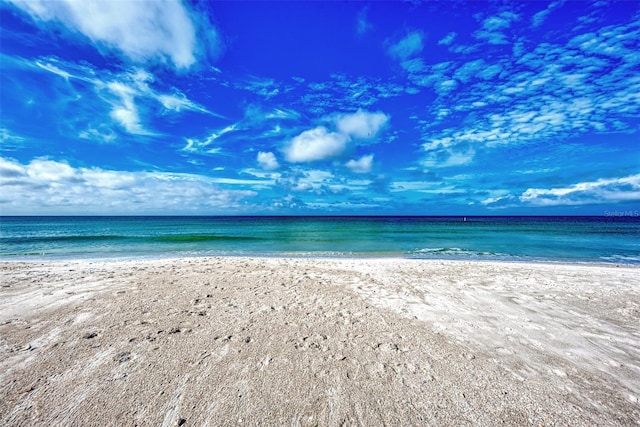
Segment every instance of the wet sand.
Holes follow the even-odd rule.
[[[265,425],[375,426],[380,425],[547,425],[640,426],[640,268],[615,266],[365,259],[229,258],[224,257],[102,262],[76,261],[36,263],[0,262],[0,420],[3,425],[131,425]]]

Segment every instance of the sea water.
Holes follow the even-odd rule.
[[[435,259],[490,260],[640,264],[640,218],[633,216],[571,217],[334,217],[135,217],[0,217],[0,260],[147,258],[183,256],[231,256],[346,257],[394,257]]]

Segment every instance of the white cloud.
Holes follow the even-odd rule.
[[[386,124],[390,117],[381,112],[370,113],[360,110],[358,112],[351,114],[338,115],[335,120],[339,131],[351,137],[358,138],[370,138],[375,137],[379,130]]]
[[[206,147],[225,134],[235,131],[237,128],[237,124],[232,124],[218,131],[212,132],[208,137],[203,140],[198,140],[194,138],[186,138],[187,144],[183,149],[184,151],[193,152],[197,152],[202,150]],[[219,146],[214,148],[206,151],[213,154],[221,150]]]
[[[506,29],[510,27],[512,22],[519,19],[518,15],[509,11],[505,11],[497,15],[486,18],[483,22],[483,28],[488,31],[494,31],[502,29]]]
[[[343,153],[349,140],[348,136],[344,134],[335,132],[330,132],[322,125],[317,128],[305,131],[291,140],[289,144],[283,149],[287,160],[294,163],[324,160],[336,157]]]
[[[185,95],[181,93],[177,94],[156,94],[155,98],[160,102],[165,109],[174,111],[179,112],[183,110],[192,110],[204,112],[208,112],[207,110],[200,106],[187,99]]]
[[[0,140],[3,144],[11,142],[20,142],[24,141],[24,138],[13,134],[7,129],[5,128],[0,128]],[[3,148],[7,147],[5,145]]]
[[[232,82],[232,84],[235,88],[247,91],[261,96],[268,100],[280,94],[284,87],[282,87],[281,83],[271,78],[261,77],[252,75],[244,79]]]
[[[365,139],[374,138],[390,118],[385,114],[379,111],[373,113],[359,110],[355,113],[332,115],[328,117],[336,126],[337,132],[329,131],[325,126],[319,126],[313,129],[305,131],[292,139],[283,149],[287,161],[297,163],[331,159],[342,155],[350,142]]]
[[[449,79],[439,83],[436,87],[436,92],[440,94],[446,94],[454,90],[458,87],[458,82],[454,79]]]
[[[501,72],[503,68],[500,64],[493,64],[485,67],[481,70],[479,70],[478,76],[483,79],[486,80],[491,80],[495,77]]]
[[[455,191],[455,187],[447,187],[443,186],[441,182],[423,181],[395,181],[390,185],[390,190],[394,192],[415,191],[423,193],[449,193]]]
[[[255,189],[256,188],[265,188],[271,186],[276,182],[272,179],[249,179],[227,178],[210,178],[210,182],[218,184],[233,185],[250,186]]]
[[[110,105],[109,117],[127,132],[136,135],[158,135],[146,128],[141,117],[139,105],[144,105],[144,112],[153,112],[154,109],[161,114],[172,112],[194,111],[221,117],[190,100],[179,90],[172,88],[170,93],[161,92],[151,87],[157,78],[147,71],[140,69],[132,69],[128,71],[116,74],[103,72],[99,73],[88,67],[57,60],[53,58],[42,58],[35,61],[22,60],[30,67],[42,70],[61,76],[71,84],[78,81],[80,85],[87,84],[92,85],[99,97]],[[90,140],[92,135],[98,137],[98,142],[104,142],[103,136],[89,132],[84,132],[81,137]]]
[[[191,174],[141,171],[137,172],[108,170],[97,168],[75,168],[67,163],[40,158],[33,160],[26,165],[13,160],[0,158],[0,186],[6,190],[0,197],[0,208],[4,214],[72,214],[80,212],[91,214],[121,214],[146,212],[159,214],[174,213],[195,213],[222,212],[230,208],[238,208],[245,198],[256,196],[257,192],[246,190],[229,190],[218,187],[214,178]]]
[[[367,16],[368,12],[368,7],[363,7],[365,8],[361,9],[357,16],[357,34],[361,36],[371,30],[373,26],[368,20]]]
[[[109,128],[105,126],[101,126],[103,127],[97,128],[90,127],[78,133],[78,137],[96,142],[105,143],[112,143],[117,139],[117,135]]]
[[[457,151],[450,149],[445,149],[428,153],[420,162],[422,166],[429,169],[434,168],[441,168],[457,166],[461,166],[472,162],[476,152],[472,149],[468,149],[465,151]]]
[[[68,79],[73,76],[68,72],[59,68],[52,63],[50,62],[44,62],[37,60],[36,62],[35,60],[35,65],[41,68],[54,74],[56,74],[62,77],[66,80],[70,80]]]
[[[280,167],[280,166],[275,156],[272,152],[259,152],[257,156],[257,160],[259,164],[263,169],[268,170],[274,170]]]
[[[117,96],[117,102],[113,103],[113,107],[110,113],[111,118],[117,122],[128,132],[134,134],[145,134],[149,133],[141,126],[137,107],[133,98],[133,91],[127,86],[118,82],[113,82],[106,85],[110,92]]]
[[[294,110],[290,109],[281,109],[277,108],[272,111],[268,113],[262,114],[261,118],[258,109],[258,114],[254,111],[251,112],[259,117],[253,117],[254,120],[267,119],[292,120],[300,119],[300,113]],[[249,108],[245,114],[248,116],[250,113]]]
[[[136,98],[156,100],[166,110],[178,112],[182,110],[190,110],[209,113],[206,109],[192,102],[181,93],[176,91],[172,94],[160,93],[152,89],[148,84],[154,81],[154,76],[143,70],[135,70],[120,75],[115,79],[108,82],[94,81],[98,88],[105,88],[116,97],[109,99],[113,106],[110,116],[124,128],[128,133],[139,135],[153,135],[154,133],[148,130],[142,125],[136,102]]]
[[[453,75],[456,79],[464,83],[467,83],[477,78],[479,72],[486,69],[487,65],[483,59],[478,59],[466,63],[458,68]]]
[[[388,53],[393,57],[404,61],[422,52],[423,46],[423,35],[421,31],[413,31],[408,34],[398,42],[389,46]]]
[[[552,11],[562,6],[565,0],[557,0],[559,1],[554,1],[549,4],[546,9],[543,10],[534,14],[531,20],[533,29],[542,25]]]
[[[640,174],[636,174],[624,177],[608,179],[600,179],[596,181],[583,182],[566,187],[553,188],[549,189],[533,188],[527,189],[519,198],[522,202],[537,206],[576,205],[610,202],[627,202],[636,201],[640,202]]]
[[[423,149],[426,151],[430,151],[437,150],[443,148],[447,148],[455,144],[454,138],[449,137],[434,139],[422,145]]]
[[[401,63],[402,68],[406,70],[408,73],[413,74],[424,72],[427,68],[422,58],[411,58],[413,59],[406,60]]]
[[[516,198],[507,190],[490,190],[486,192],[490,195],[481,201],[480,199],[480,203],[485,206],[494,205],[493,207],[507,207],[506,202],[511,202]]]
[[[438,44],[441,45],[445,45],[447,46],[452,44],[457,35],[455,32],[449,32],[445,37],[438,41]]]
[[[310,170],[303,170],[295,167],[278,176],[276,183],[283,191],[314,193],[316,195],[329,195],[338,194],[344,192],[347,188],[344,180],[337,177],[331,172],[327,171],[314,169]]]
[[[374,154],[369,154],[371,155],[366,155],[357,160],[350,160],[344,165],[348,168],[353,172],[358,173],[369,173],[372,169]]]
[[[179,0],[133,1],[63,0],[50,1],[46,0],[7,0],[37,21],[62,23],[72,31],[80,33],[99,46],[105,46],[120,52],[129,59],[138,62],[158,61],[163,62],[171,62],[176,69],[186,69],[195,64],[199,41],[206,38],[214,44],[218,43],[216,31],[209,24],[198,18]],[[204,27],[202,32],[206,37],[198,37],[199,24]]]
[[[298,99],[291,104],[302,104],[304,111],[318,116],[327,116],[336,110],[338,104],[343,111],[365,109],[385,98],[395,97],[406,93],[406,87],[392,80],[384,80],[378,77],[367,77],[363,76],[353,77],[342,74],[331,74],[331,80],[320,83],[312,82],[297,89],[305,89]]]
[[[122,126],[129,133],[136,135],[151,135],[152,133],[147,131],[141,126],[139,116],[134,104],[129,102],[120,107],[116,107],[111,111],[110,116]]]
[[[10,161],[0,157],[0,178],[1,182],[7,181],[19,178],[23,178],[27,176],[27,172],[24,167],[20,164],[16,162]]]
[[[475,32],[475,37],[480,40],[485,40],[491,44],[508,44],[507,38],[503,31],[511,27],[513,22],[520,19],[520,16],[510,11],[504,11],[496,15],[490,16],[483,20],[482,29]]]
[[[62,182],[71,180],[76,178],[74,169],[66,163],[62,162],[57,162],[45,159],[36,159],[29,164],[25,169],[26,175],[34,181],[41,182]]]
[[[452,149],[463,152],[468,147],[495,147],[505,144],[536,144],[543,141],[560,141],[586,133],[637,132],[637,126],[634,120],[640,112],[640,79],[635,71],[640,63],[640,56],[625,41],[640,37],[640,24],[636,21],[600,28],[597,32],[580,34],[578,28],[567,35],[568,44],[522,42],[520,56],[485,59],[443,64],[439,72],[433,64],[408,76],[413,83],[432,87],[442,100],[427,108],[431,119],[420,124],[425,150]],[[501,28],[512,24],[511,15],[506,18],[487,21],[487,27],[499,32]],[[460,83],[455,90],[450,90],[453,86],[441,86],[452,77]],[[472,113],[475,118],[469,127],[461,118]],[[440,114],[443,104],[449,105],[450,114],[444,116]]]
[[[145,129],[141,124],[137,106],[133,99],[137,93],[136,87],[120,81],[113,81],[106,84],[106,88],[116,97],[111,99],[112,109],[109,116],[129,133],[136,135],[152,135],[153,133]],[[140,77],[136,77],[133,79],[140,79]]]

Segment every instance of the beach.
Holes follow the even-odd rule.
[[[374,258],[189,257],[144,260],[0,262],[0,420],[3,425],[27,426],[64,425],[103,426],[277,425],[324,426],[357,425],[482,425],[573,425],[626,426],[640,425],[640,269],[634,266]]]

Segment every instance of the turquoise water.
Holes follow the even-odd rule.
[[[346,256],[355,257],[393,257],[443,259],[468,259],[640,264],[640,217],[468,217],[466,221],[461,217],[1,217],[0,222],[0,259],[7,260],[137,258],[184,256],[217,256],[240,255],[322,257]]]

